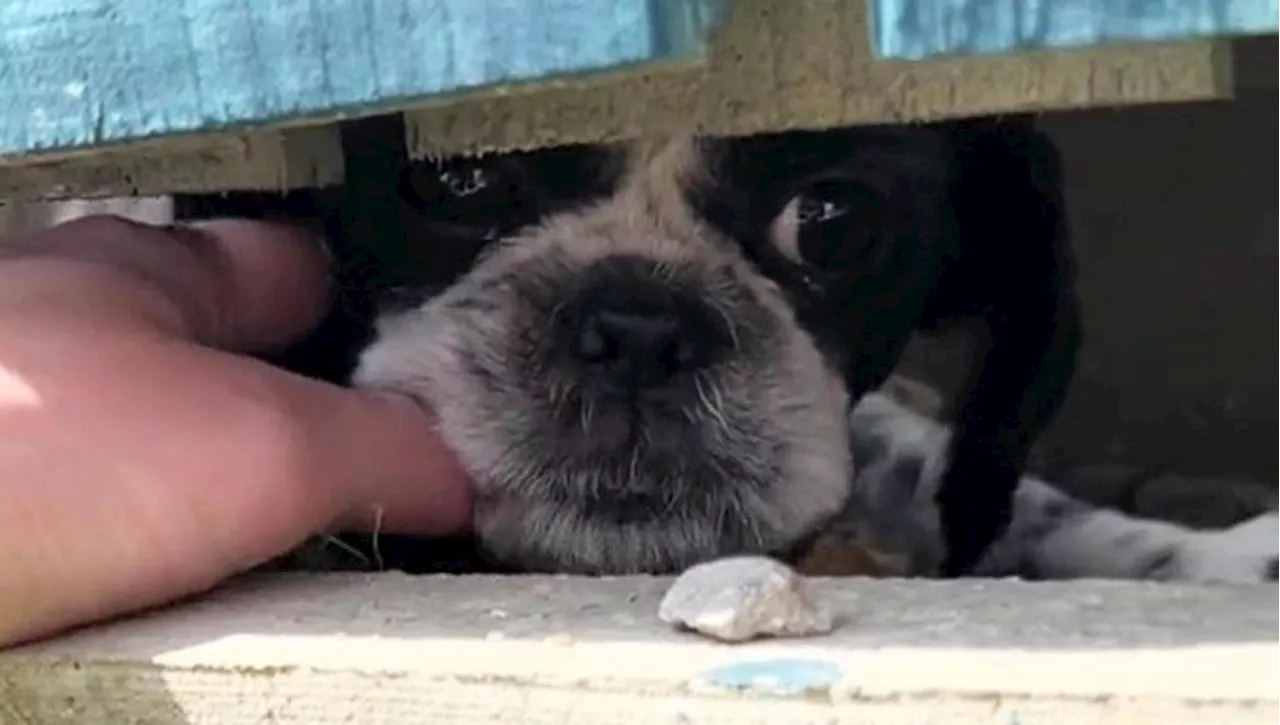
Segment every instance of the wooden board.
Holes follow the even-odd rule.
[[[607,69],[644,62],[686,60],[700,55],[723,0],[390,0],[382,3],[365,0],[262,0],[5,0],[0,12],[0,157],[82,148],[168,135],[235,130],[240,127],[352,112],[470,88]]]
[[[1007,53],[1034,49],[1083,47],[1120,42],[1172,41],[1276,32],[1280,23],[1280,4],[1275,0],[1170,0],[1150,3],[1125,0],[874,0],[874,46],[879,57],[902,59],[918,59],[938,56]]]
[[[1067,51],[1047,51],[918,62],[877,61],[869,50],[866,6],[862,0],[813,0],[789,4],[782,0],[738,0],[713,40],[706,67],[660,69],[530,86],[499,94],[474,94],[449,104],[437,103],[410,114],[410,150],[419,154],[590,141],[690,130],[727,134],[873,123],[903,123],[997,113],[1026,112],[1224,99],[1232,95],[1231,53],[1228,43],[1212,41],[1116,45]]]
[[[660,625],[655,610],[669,580],[640,577],[417,577],[378,575],[260,575],[192,602],[0,654],[0,722],[197,724],[522,723],[613,725],[675,723],[1020,725],[1274,723],[1278,716],[1280,669],[1275,585],[1213,587],[1095,582],[816,580],[815,594],[836,612],[840,627],[828,637],[720,645]]]
[[[903,122],[980,114],[1223,99],[1232,96],[1231,52],[1222,41],[1124,45],[1059,52],[1054,51],[913,63],[876,61],[871,56],[865,5],[862,0],[723,0],[730,10],[724,25],[712,36],[708,61],[698,52],[681,60],[623,65],[593,72],[488,86],[344,110],[344,116],[396,109],[409,113],[409,146],[415,154],[533,146],[687,130],[728,133],[847,124]],[[281,130],[333,121],[333,116],[304,117],[289,117],[270,127],[235,128],[229,135],[189,134],[147,144],[119,144],[104,157],[51,154],[0,161],[0,197],[33,198],[82,194],[156,194],[171,190],[272,189],[317,183],[333,174],[327,161],[308,176],[317,154],[307,144],[285,154],[242,154],[233,148],[278,144]],[[694,28],[711,25],[703,15],[682,15],[672,36],[695,38]],[[405,62],[424,63],[421,57],[404,53]],[[679,0],[668,0],[653,7],[673,7]]]
[[[337,128],[328,124],[242,134],[219,134],[113,145],[68,153],[25,158],[7,163],[0,159],[0,198],[22,199],[93,198],[113,196],[143,196],[192,191],[238,189],[320,187],[341,182],[344,172],[343,153]]]

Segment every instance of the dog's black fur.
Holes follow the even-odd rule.
[[[950,466],[938,496],[947,551],[942,575],[965,574],[1009,523],[1013,494],[1030,448],[1057,411],[1072,376],[1081,332],[1058,158],[1052,145],[1025,117],[960,121],[920,127],[839,129],[822,132],[799,131],[718,141],[706,184],[688,200],[706,222],[741,245],[745,258],[789,291],[798,318],[844,378],[851,401],[878,387],[891,372],[913,332],[932,332],[963,323],[975,330],[979,345],[957,406]],[[305,220],[325,229],[341,294],[334,310],[315,335],[276,361],[305,374],[345,383],[370,338],[372,320],[381,305],[411,303],[446,287],[471,266],[484,243],[471,221],[508,224],[496,232],[507,233],[527,220],[491,197],[487,207],[455,209],[457,224],[424,223],[416,211],[434,203],[434,188],[415,183],[396,116],[352,122],[343,129],[347,174],[342,187],[281,195],[237,194],[177,197],[179,219],[227,215]],[[796,179],[820,179],[834,160],[872,134],[882,134],[894,151],[872,161],[866,191],[876,196],[876,178],[908,173],[936,179],[906,205],[881,206],[882,199],[871,199],[860,217],[841,227],[849,242],[838,247],[867,257],[840,260],[840,274],[803,278],[760,237],[760,214],[774,214]],[[518,154],[519,162],[543,184],[562,184],[578,198],[597,182],[607,194],[608,172],[598,165],[590,176],[573,175],[588,161],[608,165],[609,155],[594,147],[567,147]],[[404,548],[405,557],[388,563],[411,569],[416,552]],[[549,205],[562,197],[553,189],[540,197]],[[387,293],[408,290],[412,299],[391,300]],[[875,247],[881,238],[893,240],[892,249]],[[857,178],[862,170],[845,168],[840,173]]]

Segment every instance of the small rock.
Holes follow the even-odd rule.
[[[659,607],[659,618],[665,623],[686,628],[722,641],[739,642],[759,637],[796,637],[827,633],[835,626],[831,614],[811,600],[802,577],[784,564],[770,558],[757,556],[740,556],[704,563],[690,568],[677,578],[665,595]]]

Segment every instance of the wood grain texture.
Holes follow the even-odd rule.
[[[911,60],[950,55],[996,54],[1048,48],[1075,48],[1123,42],[1194,40],[1241,35],[1275,33],[1280,23],[1280,2],[1276,0],[1168,0],[1157,2],[1126,0],[874,0],[874,46],[878,57]]]
[[[0,156],[84,147],[172,134],[216,130],[359,110],[462,89],[591,71],[649,61],[697,58],[722,0],[534,0],[269,0],[8,0],[0,5]]]
[[[817,580],[814,591],[839,616],[840,626],[831,636],[730,645],[714,643],[660,625],[655,611],[669,578],[419,577],[381,575],[255,576],[186,604],[0,654],[0,721],[8,723],[278,723],[316,725],[335,723],[692,723],[918,723],[1008,725],[1275,723],[1280,675],[1275,585],[1221,587],[1091,582],[1030,584],[1008,581]]]
[[[724,24],[712,37],[707,54],[612,66],[591,72],[468,88],[345,108],[339,116],[403,110],[409,116],[407,145],[415,155],[517,148],[689,131],[740,134],[772,130],[875,123],[900,123],[983,114],[1221,99],[1232,94],[1231,54],[1227,43],[1215,41],[1129,45],[918,62],[876,61],[870,51],[870,32],[863,0],[701,0],[700,8],[728,6]],[[168,190],[274,189],[315,183],[315,178],[280,171],[298,165],[268,155],[227,152],[227,142],[245,144],[251,136],[330,122],[338,116],[321,114],[282,117],[274,124],[220,134],[186,134],[150,143],[89,147],[83,153],[50,152],[0,161],[0,198],[65,196],[86,191],[107,195],[162,192]],[[707,14],[674,12],[684,0],[652,0],[655,12],[671,20],[665,39],[651,40],[650,49],[691,45],[698,29],[711,25]],[[304,67],[284,61],[261,81],[266,93],[309,81]],[[35,107],[0,94],[0,113],[26,113]],[[15,74],[0,62],[0,92]],[[538,38],[539,42],[567,41],[557,32]],[[423,56],[401,53],[405,63],[424,63]],[[68,161],[85,155],[96,156],[101,148],[102,160]],[[4,33],[2,17],[12,6],[0,4],[0,33]],[[517,25],[522,16],[513,13],[502,20]],[[286,69],[303,75],[286,83]],[[7,125],[5,133],[27,133]],[[296,51],[285,45],[274,54]],[[35,164],[32,174],[20,167]],[[13,7],[44,0],[24,0]]]
[[[193,191],[248,189],[288,189],[302,187],[321,187],[342,182],[344,170],[343,154],[337,126],[320,125],[240,134],[203,135],[116,145],[58,155],[30,157],[8,162],[0,159],[0,198],[23,200],[157,195]]]
[[[977,115],[1221,99],[1233,93],[1229,44],[1211,41],[1121,45],[1065,51],[1045,51],[916,62],[875,60],[869,46],[870,29],[863,0],[808,0],[800,4],[778,0],[737,0],[713,38],[705,68],[656,68],[527,86],[500,94],[469,94],[409,113],[409,145],[414,154],[445,153],[612,139],[695,130],[721,134],[746,134],[773,130],[881,123],[906,123]]]

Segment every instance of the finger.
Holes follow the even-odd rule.
[[[0,546],[8,553],[0,577],[0,644],[152,605],[201,590],[283,552],[308,536],[340,523],[343,529],[430,534],[465,531],[469,520],[466,479],[423,412],[402,399],[365,394],[291,374],[258,361],[173,340],[103,329],[78,318],[61,318],[55,326],[23,318],[0,330],[0,345],[9,391],[0,409]],[[84,365],[76,351],[93,349],[93,364]]]
[[[317,476],[325,477],[325,487],[346,492],[345,515],[334,522],[333,529],[424,535],[454,534],[469,529],[471,513],[469,479],[457,458],[441,438],[432,414],[404,396],[356,391],[282,373],[293,378],[290,384],[280,388],[287,396],[288,419],[305,422],[304,445]]]
[[[205,233],[219,248],[223,263],[214,267],[224,278],[225,296],[216,301],[222,306],[221,313],[211,313],[216,325],[213,335],[219,345],[229,349],[260,351],[281,347],[299,339],[318,324],[331,303],[328,256],[319,240],[301,228],[271,222],[240,220],[214,220],[191,223],[191,227]]]
[[[124,294],[123,285],[159,294],[160,301],[177,311],[182,325],[167,331],[235,351],[262,351],[282,347],[302,337],[318,323],[329,305],[328,259],[320,243],[306,232],[280,223],[239,220],[220,220],[165,227],[149,225],[110,215],[86,217],[29,234],[0,249],[2,260],[39,264],[39,273],[24,269],[22,275],[43,290],[74,287],[77,295],[70,301],[64,293],[58,304],[82,303],[99,315],[137,316],[138,296]],[[85,276],[83,263],[90,263],[100,274]],[[49,276],[65,276],[64,285],[54,285]]]

